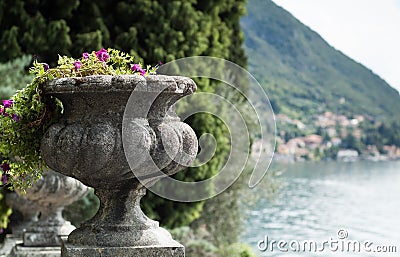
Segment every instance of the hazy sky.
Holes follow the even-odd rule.
[[[272,0],[277,4],[291,13],[302,22],[321,35],[327,42],[353,59],[361,63],[376,73],[393,87],[400,91],[400,0]]]

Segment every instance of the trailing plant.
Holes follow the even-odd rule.
[[[42,138],[48,127],[58,120],[63,110],[61,102],[53,97],[46,96],[43,92],[43,85],[47,82],[56,78],[75,77],[81,77],[93,75],[111,75],[134,74],[144,76],[150,73],[155,73],[156,67],[147,66],[145,70],[140,63],[134,63],[134,58],[127,54],[114,49],[102,49],[96,52],[88,53],[83,53],[81,58],[77,59],[65,56],[59,56],[57,67],[51,67],[46,63],[41,63],[34,59],[33,65],[30,69],[30,73],[34,75],[32,82],[22,89],[18,91],[9,100],[3,100],[0,106],[0,153],[3,159],[1,166],[3,172],[1,179],[3,186],[7,185],[12,189],[19,189],[23,191],[27,187],[31,186],[33,182],[41,176],[43,171],[46,167],[41,155],[40,146]]]

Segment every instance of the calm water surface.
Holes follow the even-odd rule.
[[[253,246],[258,256],[400,256],[400,162],[385,162],[375,163],[371,162],[333,163],[302,163],[284,166],[282,177],[283,183],[276,198],[271,200],[263,198],[258,201],[256,205],[245,210],[246,216],[246,221],[243,241]],[[323,243],[331,238],[338,241],[337,245],[332,245],[332,249],[339,248],[336,252],[329,250],[329,246],[325,244],[323,252],[308,251],[300,253],[290,249],[298,249],[293,241],[302,243],[306,240],[317,243],[318,249],[322,249]],[[257,249],[258,242],[267,236],[269,242],[283,240],[288,243],[283,247],[287,252],[278,251],[276,244],[273,251],[269,248],[263,252]],[[353,247],[349,247],[351,253],[341,252],[340,243],[348,244],[349,240],[359,241],[362,249],[354,254]],[[397,253],[381,253],[373,252],[376,246],[396,246]],[[345,239],[338,238],[339,229],[346,230],[341,232]],[[368,247],[364,248],[365,241],[371,242]],[[287,245],[292,242],[293,248]],[[344,252],[348,247],[344,246]],[[265,248],[265,244],[260,245]]]

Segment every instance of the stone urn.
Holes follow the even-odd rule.
[[[7,205],[11,207],[14,215],[15,210],[19,214],[17,219],[12,219],[10,223],[12,234],[7,234],[5,239],[0,249],[0,256],[9,256],[13,248],[18,244],[23,244],[23,234],[26,228],[30,227],[34,223],[38,221],[39,213],[39,206],[14,192],[10,192],[5,195]]]
[[[188,125],[180,121],[171,107],[179,99],[194,92],[197,85],[189,78],[174,76],[152,75],[144,77],[136,75],[126,75],[116,76],[100,75],[80,78],[69,78],[57,79],[45,84],[43,90],[46,95],[56,97],[63,103],[64,111],[60,121],[49,128],[43,139],[41,149],[44,160],[53,169],[65,175],[78,179],[86,185],[94,188],[100,200],[100,207],[96,216],[71,233],[62,249],[62,256],[184,256],[184,247],[173,240],[167,231],[159,227],[158,222],[149,219],[140,208],[140,201],[147,188],[163,177],[171,175],[188,165],[195,159],[198,148],[196,135]]]
[[[11,230],[14,237],[22,238],[24,230],[29,227],[34,223],[38,221],[39,213],[39,206],[33,202],[20,195],[15,192],[11,192],[6,194],[6,201],[7,205],[11,207],[14,210],[16,210],[22,215],[21,220],[17,220],[16,222],[11,224],[12,225]]]
[[[17,191],[17,192],[21,197],[33,203],[32,210],[39,210],[40,216],[38,220],[31,223],[30,226],[26,227],[23,236],[23,245],[28,247],[35,246],[61,246],[61,241],[60,236],[68,236],[76,227],[62,217],[62,212],[65,206],[69,205],[83,197],[89,192],[89,188],[84,185],[79,181],[75,179],[50,170],[44,171],[43,176],[30,188],[26,189],[25,195]]]
[[[12,249],[8,256],[13,257],[32,257],[37,256],[56,257],[60,256],[61,250],[62,238],[67,236],[76,228],[70,222],[65,220],[62,216],[62,211],[64,207],[78,200],[88,193],[89,188],[84,185],[76,179],[60,174],[51,170],[47,170],[39,180],[23,193],[16,191],[17,196],[14,195],[13,199],[18,202],[11,204],[13,206],[21,202],[25,207],[23,211],[25,217],[32,217],[23,229],[23,239],[21,244],[16,244]],[[38,212],[39,217],[35,216]],[[21,205],[17,208],[21,209]],[[28,211],[29,207],[32,210]]]

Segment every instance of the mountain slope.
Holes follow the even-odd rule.
[[[245,37],[245,47],[249,60],[249,70],[259,81],[267,91],[275,111],[299,118],[323,111],[330,111],[348,114],[366,114],[379,119],[400,118],[400,97],[399,93],[371,71],[333,48],[316,33],[303,24],[286,11],[269,0],[249,0],[247,7],[247,16],[242,18],[241,24]]]

